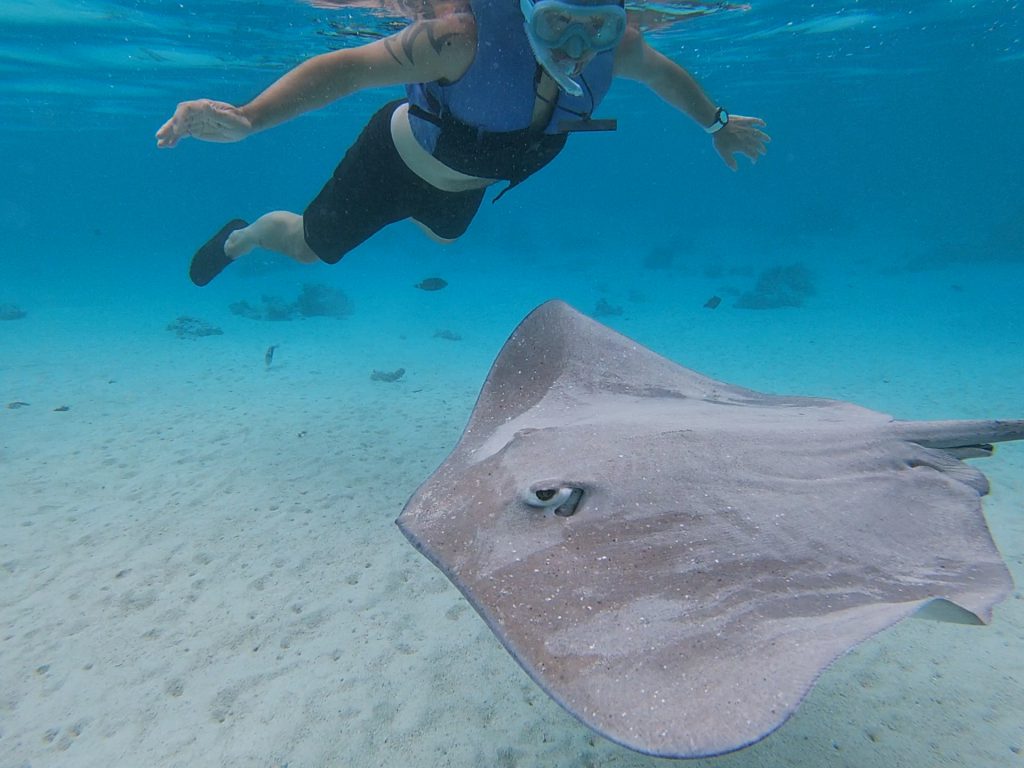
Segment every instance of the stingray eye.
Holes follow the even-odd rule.
[[[537,483],[530,487],[523,495],[523,502],[532,507],[551,510],[557,515],[564,517],[572,516],[576,511],[583,494],[581,489],[555,483]]]
[[[531,506],[543,508],[556,508],[566,501],[572,493],[572,489],[566,487],[554,488],[548,488],[533,488],[526,494],[525,501]]]

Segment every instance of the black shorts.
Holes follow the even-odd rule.
[[[442,239],[455,239],[465,232],[477,211],[484,194],[484,189],[461,192],[445,192],[426,182],[409,169],[396,150],[390,128],[392,114],[404,100],[396,100],[384,106],[370,120],[335,170],[333,175],[303,214],[305,242],[323,262],[336,263],[347,253],[387,225],[408,218],[413,218]]]

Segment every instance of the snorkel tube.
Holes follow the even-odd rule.
[[[533,12],[533,0],[520,0],[520,5],[524,20],[524,30],[535,58],[542,67],[557,85],[564,91],[573,96],[581,96],[584,88],[571,76],[576,74],[577,62],[568,58],[559,63],[553,58],[553,49],[545,46],[536,40],[529,22]]]

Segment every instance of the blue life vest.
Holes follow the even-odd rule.
[[[567,135],[563,123],[589,119],[611,86],[614,49],[597,54],[578,77],[585,91],[576,97],[559,90],[550,120],[542,130],[530,128],[541,71],[527,38],[518,0],[470,0],[476,26],[477,46],[473,62],[459,80],[445,85],[438,81],[406,85],[412,133],[422,146],[445,165],[469,175],[510,180],[513,186],[551,161],[563,149]]]

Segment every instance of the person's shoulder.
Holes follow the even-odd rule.
[[[614,59],[614,76],[630,79],[635,78],[638,69],[642,67],[645,57],[645,50],[647,46],[640,31],[633,27],[627,27],[622,39],[615,50]]]
[[[400,35],[402,49],[411,61],[426,59],[434,59],[441,68],[438,79],[451,80],[457,79],[469,66],[475,55],[477,39],[475,17],[467,11],[451,12],[439,17],[419,20],[412,23]]]
[[[469,44],[475,45],[476,39],[476,22],[472,13],[468,9],[461,11],[452,12],[439,17],[419,20],[410,25],[410,29],[416,29],[422,33],[426,33],[437,47],[454,47]]]
[[[402,42],[403,47],[409,49],[422,46],[438,56],[446,58],[459,58],[474,51],[476,44],[476,21],[469,11],[448,14],[442,17],[417,20],[408,25],[398,36]]]

